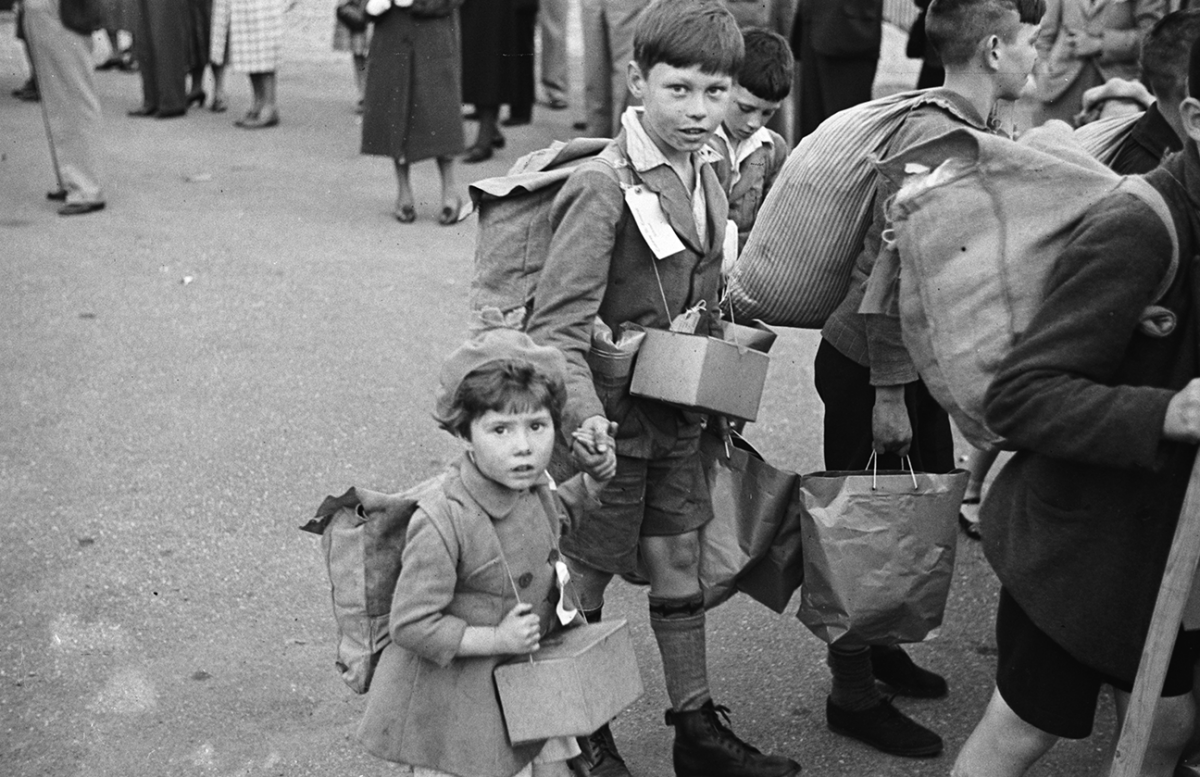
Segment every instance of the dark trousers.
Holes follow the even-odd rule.
[[[829,470],[860,470],[866,467],[873,449],[872,417],[876,391],[870,383],[870,370],[847,357],[822,338],[814,363],[814,382],[825,407],[824,422],[824,449],[825,467]],[[922,381],[905,384],[905,400],[913,433],[910,455],[914,470],[941,474],[955,469],[953,438],[948,415],[931,396]],[[900,458],[892,453],[879,456],[879,469],[899,470],[904,466]]]
[[[186,108],[185,79],[191,65],[192,54],[189,36],[190,13],[188,0],[139,0],[138,28],[134,37],[134,46],[143,88],[143,106],[163,112],[176,112]]]
[[[798,110],[799,114],[797,140],[809,134],[828,117],[842,110],[870,100],[878,62],[877,55],[866,57],[827,57],[816,53],[806,38],[802,43]]]

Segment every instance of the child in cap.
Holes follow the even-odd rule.
[[[418,507],[409,527],[389,623],[392,643],[385,648],[375,672],[358,738],[373,755],[410,766],[418,777],[450,775],[473,777],[566,777],[566,760],[580,753],[574,739],[565,738],[511,746],[493,684],[493,669],[508,657],[537,651],[541,637],[579,618],[572,584],[559,580],[566,567],[559,558],[558,541],[565,520],[575,522],[616,467],[613,453],[589,460],[595,465],[553,490],[545,473],[563,408],[565,359],[555,349],[539,346],[516,330],[496,329],[485,332],[453,351],[441,370],[436,416],[439,425],[464,441],[464,454],[449,470],[440,493]]]
[[[701,415],[650,399],[631,397],[629,370],[604,369],[590,353],[597,318],[615,334],[629,323],[666,330],[675,317],[701,304],[715,311],[728,210],[726,196],[711,163],[721,157],[707,143],[723,118],[745,46],[733,15],[717,0],[656,0],[639,17],[628,75],[629,89],[644,105],[624,112],[621,131],[598,159],[584,162],[563,185],[551,208],[552,239],[528,326],[533,339],[564,352],[569,365],[563,435],[577,458],[600,454],[616,444],[616,475],[600,494],[601,505],[563,543],[588,619],[600,620],[604,590],[614,574],[633,573],[643,562],[650,582],[650,622],[658,644],[671,708],[665,718],[675,729],[674,770],[681,777],[789,777],[800,770],[792,759],[761,753],[738,738],[725,723],[710,695],[706,663],[705,613],[700,583],[698,530],[712,518],[712,506],[699,454]],[[629,774],[606,725],[588,739],[590,774],[619,777]],[[571,435],[583,429],[593,448]]]

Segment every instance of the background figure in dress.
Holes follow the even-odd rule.
[[[110,52],[107,58],[96,66],[97,70],[119,69],[125,72],[133,72],[137,66],[132,43],[133,33],[137,26],[137,0],[105,0],[102,4],[104,21],[103,30],[109,42]],[[121,43],[120,34],[124,30],[130,37],[130,44],[123,47]]]
[[[375,16],[369,51],[361,151],[365,154],[392,157],[398,188],[393,215],[400,223],[412,223],[416,218],[415,202],[408,174],[411,163],[435,157],[441,177],[441,206],[437,220],[444,225],[458,223],[463,202],[456,188],[454,158],[465,149],[460,102],[450,97],[461,93],[461,68],[459,18],[457,10],[443,17],[414,17],[407,8],[389,5],[382,14]]]
[[[249,75],[253,94],[253,103],[243,118],[235,121],[235,125],[247,129],[274,127],[280,122],[276,99],[276,72],[280,56],[283,28],[284,0],[214,0],[210,56],[214,77],[214,105],[218,100],[225,105],[224,75],[226,66]]]
[[[51,156],[58,186],[47,194],[49,200],[64,202],[57,212],[64,216],[85,214],[104,209],[105,203],[100,182],[99,150],[101,130],[101,111],[93,83],[92,35],[65,28],[60,16],[60,0],[26,0],[24,7],[24,23],[26,40],[39,82]]]
[[[206,96],[203,86],[204,73],[209,63],[209,54],[211,46],[212,12],[213,0],[188,0],[189,16],[188,38],[189,44],[189,87],[187,102],[189,106],[194,105],[203,106]]]
[[[507,104],[511,110],[504,126],[524,125],[531,121],[535,90],[534,75],[534,32],[538,7],[537,0],[466,0],[461,10],[462,28],[462,102],[473,105],[479,126],[475,141],[464,159],[469,164],[491,159],[495,148],[503,148],[505,141],[498,120],[500,105]]]
[[[1033,118],[1037,125],[1054,118],[1072,123],[1082,107],[1082,96],[1085,91],[1115,77],[1133,80],[1139,77],[1138,57],[1142,38],[1167,12],[1167,0],[1047,0],[1047,11],[1044,17],[1038,42],[1039,58],[1034,72],[1037,102]]]
[[[339,21],[335,17],[332,47],[334,51],[350,52],[356,89],[356,113],[362,113],[364,104],[371,29],[370,23],[362,32],[353,32]]]

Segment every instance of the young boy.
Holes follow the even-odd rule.
[[[987,423],[1017,448],[983,506],[984,552],[1002,584],[996,626],[998,653],[996,689],[982,719],[959,754],[953,772],[956,777],[1016,777],[1025,773],[1060,737],[1083,738],[1090,734],[1100,687],[1107,684],[1117,689],[1118,712],[1127,706],[1200,437],[1200,363],[1198,356],[1194,224],[1200,193],[1200,46],[1192,45],[1188,96],[1180,106],[1185,148],[1144,177],[1166,200],[1179,242],[1179,263],[1172,277],[1170,229],[1140,198],[1114,192],[1089,209],[1056,261],[1042,306],[1000,369],[987,394]],[[1172,653],[1141,776],[1170,777],[1191,730],[1194,639],[1181,633]]]
[[[562,433],[578,459],[594,455],[615,444],[618,471],[600,495],[602,506],[563,540],[588,620],[600,619],[604,590],[614,574],[634,572],[640,559],[650,577],[649,617],[660,651],[671,708],[665,718],[675,728],[674,767],[679,777],[781,777],[797,773],[800,766],[785,757],[763,754],[738,739],[722,721],[709,693],[706,665],[705,613],[698,575],[698,531],[713,515],[699,456],[700,415],[630,395],[628,371],[593,368],[589,355],[594,321],[598,318],[615,332],[628,322],[665,330],[675,316],[701,303],[715,310],[727,209],[726,197],[710,162],[719,157],[707,143],[726,113],[730,90],[744,53],[741,34],[732,15],[716,0],[655,0],[639,18],[628,76],[630,92],[645,106],[624,112],[621,131],[597,161],[585,163],[565,183],[552,208],[554,234],[529,323],[531,337],[561,350],[568,359],[568,396]],[[592,736],[592,775],[628,775],[606,727]],[[573,440],[576,429],[598,441],[591,449]]]
[[[955,467],[949,419],[922,383],[902,342],[898,310],[867,311],[862,308],[869,277],[895,267],[895,256],[885,249],[882,238],[886,225],[885,206],[895,187],[881,176],[876,186],[874,215],[855,263],[850,291],[825,324],[814,365],[815,386],[825,406],[824,435],[825,467],[831,470],[863,469],[873,451],[880,452],[879,468],[900,469],[902,455],[909,455],[914,468],[939,474]],[[1044,5],[1042,0],[935,0],[929,8],[926,27],[928,38],[941,56],[947,74],[944,86],[909,113],[884,154],[889,155],[962,126],[986,131],[996,102],[1018,98],[1036,60],[1035,40]],[[829,648],[828,661],[834,678],[825,713],[830,729],[892,754],[907,757],[929,757],[942,751],[942,738],[898,711],[875,687],[878,679],[898,694],[929,698],[943,697],[948,689],[943,677],[916,666],[900,647],[838,644]]]
[[[763,29],[748,29],[743,34],[745,57],[732,91],[725,117],[714,136],[714,144],[724,157],[717,168],[728,195],[730,220],[737,227],[739,252],[744,246],[759,210],[790,150],[781,136],[765,126],[791,91],[794,60],[788,41],[780,35]],[[727,264],[737,257],[725,256]]]

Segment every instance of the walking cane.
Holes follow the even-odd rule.
[[[1178,521],[1153,614],[1149,632],[1141,656],[1132,694],[1112,763],[1110,777],[1139,777],[1145,757],[1157,704],[1163,687],[1169,661],[1200,558],[1200,453],[1192,470],[1181,514]]]
[[[31,75],[35,84],[38,88],[40,98],[39,103],[57,185],[57,191],[65,190],[60,170],[46,105],[46,93],[41,88],[41,84],[38,76],[36,62],[37,57],[36,53],[37,43],[30,34],[29,24],[25,22],[24,27],[25,40],[30,53],[31,69]]]

